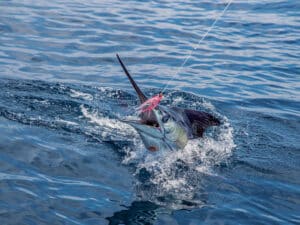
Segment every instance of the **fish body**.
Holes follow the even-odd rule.
[[[210,114],[205,112],[188,109],[184,109],[177,107],[170,107],[158,105],[150,111],[140,112],[140,120],[136,121],[122,120],[126,123],[132,126],[139,134],[146,148],[151,151],[156,151],[166,149],[176,150],[183,149],[186,145],[189,139],[195,139],[203,136],[205,129],[211,126],[216,126],[220,125],[220,121],[217,118]],[[145,103],[148,99],[140,89],[129,73],[119,56],[117,55],[118,60],[139,97],[141,104]]]
[[[153,126],[144,124],[140,121],[123,121],[132,126],[139,134],[146,148],[151,151],[155,151],[163,149],[177,150],[182,149],[185,147],[188,141],[188,135],[187,131],[182,124],[178,123],[175,118],[170,115],[166,108],[162,106],[157,106],[153,111],[159,126]]]

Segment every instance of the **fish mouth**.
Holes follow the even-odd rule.
[[[167,145],[164,140],[162,132],[161,133],[160,128],[144,124],[140,121],[136,121],[128,120],[126,121],[122,121],[133,127],[138,133],[142,140],[144,145],[148,150],[153,152],[156,151],[160,150],[163,148],[167,147]]]
[[[132,127],[137,131],[141,138],[143,142],[145,147],[150,151],[156,151],[164,149],[168,149],[172,150],[175,149],[174,145],[171,141],[166,138],[162,127],[158,125],[150,125],[143,122],[143,120],[122,120],[122,122],[126,123]]]
[[[163,134],[160,127],[156,125],[145,124],[142,120],[120,120],[123,122],[131,126],[136,129],[139,133],[143,133],[152,137],[157,138],[162,138],[163,136]]]

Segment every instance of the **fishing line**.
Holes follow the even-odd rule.
[[[164,92],[169,85],[171,81],[173,81],[175,77],[179,74],[184,66],[188,61],[191,57],[194,52],[194,51],[198,49],[201,43],[206,37],[210,32],[218,21],[225,13],[233,1],[234,0],[230,0],[225,7],[222,12],[215,20],[203,36],[198,42],[196,46],[191,50],[190,51],[189,55],[187,56],[181,65],[177,70],[175,74],[169,80],[161,92],[161,93],[165,93]]]

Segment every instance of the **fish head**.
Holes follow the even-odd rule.
[[[169,108],[161,106],[157,106],[153,111],[157,121],[158,126],[153,126],[142,123],[142,121],[123,121],[132,126],[139,134],[146,148],[151,151],[156,151],[166,149],[174,150],[183,149],[186,145],[188,141],[188,135],[184,127],[176,117],[176,112],[174,112]]]

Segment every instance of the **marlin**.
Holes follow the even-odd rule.
[[[185,109],[177,107],[170,107],[159,105],[150,112],[143,112],[139,115],[140,119],[138,120],[121,120],[124,122],[132,126],[139,134],[146,148],[151,151],[156,151],[165,149],[176,150],[183,149],[190,139],[201,138],[206,129],[211,126],[220,126],[220,120],[206,112],[189,109]],[[128,71],[118,54],[117,53],[117,58],[122,68],[136,92],[142,105],[148,99],[138,86]]]

